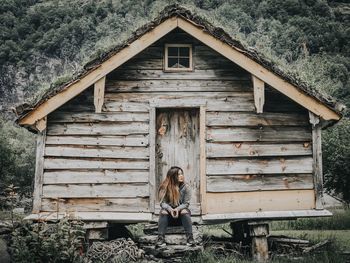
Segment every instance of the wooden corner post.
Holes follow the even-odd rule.
[[[34,182],[33,204],[33,207],[32,212],[35,213],[39,213],[41,209],[41,205],[42,191],[43,183],[44,161],[45,144],[46,134],[46,129],[41,132],[38,132],[37,138],[36,159],[35,175]]]
[[[156,190],[157,190],[155,185],[156,167],[156,154],[155,150],[156,138],[156,109],[155,107],[151,107],[149,113],[150,120],[149,123],[149,148],[150,152],[149,165],[149,189],[150,193],[149,194],[150,198],[149,200],[150,212],[154,212],[155,208]]]
[[[321,132],[322,126],[320,120],[320,118],[313,113],[309,112],[310,123],[312,124],[312,138],[313,160],[313,172],[315,192],[315,203],[316,209],[322,209],[324,208],[323,201],[323,180],[322,161]]]
[[[204,106],[200,106],[200,159],[200,194],[201,210],[201,214],[205,214],[207,213],[206,204],[206,137],[205,139],[206,133],[206,107]]]

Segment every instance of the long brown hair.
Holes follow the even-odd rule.
[[[178,206],[179,204],[180,195],[179,191],[179,187],[178,174],[180,170],[183,174],[183,170],[181,168],[176,166],[172,166],[168,171],[166,177],[161,184],[158,191],[159,200],[161,203],[164,199],[165,200],[174,206]]]

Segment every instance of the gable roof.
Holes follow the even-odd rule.
[[[16,108],[18,116],[17,122],[21,125],[29,127],[32,126],[69,100],[76,96],[131,58],[176,28],[180,28],[252,74],[266,83],[284,94],[318,116],[325,120],[332,121],[339,121],[342,115],[343,106],[331,98],[324,96],[304,83],[294,77],[287,74],[282,71],[274,64],[266,59],[255,51],[244,47],[240,42],[235,40],[221,28],[212,25],[204,19],[177,5],[172,5],[165,8],[156,19],[136,30],[129,39],[97,58],[87,63],[81,72],[77,73],[71,80],[46,92],[37,102],[32,105],[24,104]]]

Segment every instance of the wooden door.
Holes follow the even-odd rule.
[[[171,166],[178,166],[182,168],[184,172],[185,180],[192,187],[192,195],[190,207],[192,214],[200,214],[200,197],[199,193],[200,183],[200,149],[199,126],[199,109],[191,108],[181,108],[179,109],[157,109],[156,114],[156,176],[155,181],[157,193],[155,195],[157,198],[155,210],[156,214],[159,210],[158,191],[160,183],[166,176],[167,172]]]

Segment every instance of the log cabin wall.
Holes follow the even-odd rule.
[[[312,170],[311,127],[308,120],[308,113],[299,106],[267,86],[265,95],[266,99],[263,114],[257,114],[255,110],[251,75],[217,53],[183,32],[176,30],[160,40],[108,75],[106,80],[105,99],[102,113],[95,113],[93,105],[93,94],[91,88],[53,113],[49,115],[46,141],[44,165],[42,211],[70,210],[85,211],[146,212],[154,210],[149,204],[149,161],[150,153],[149,122],[150,100],[181,100],[187,104],[202,102],[206,103],[206,146],[206,199],[206,213],[225,213],[255,211],[295,210],[314,208],[314,197]],[[194,72],[163,72],[163,52],[165,43],[191,43],[193,47]]]
[[[149,212],[149,193],[148,178],[149,174],[148,123],[149,119],[147,109],[139,109],[133,112],[107,111],[100,113],[95,113],[93,101],[93,86],[72,100],[53,113],[49,115],[46,137],[42,198],[42,211],[68,211],[145,212]]]

